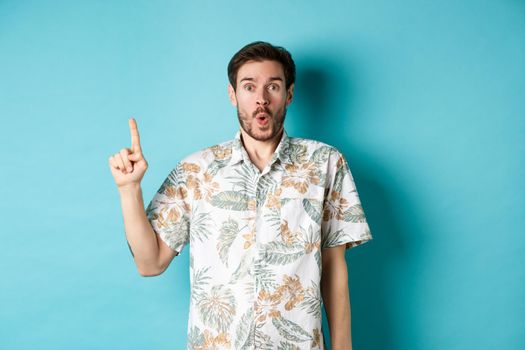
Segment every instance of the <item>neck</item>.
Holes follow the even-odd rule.
[[[263,169],[266,164],[271,158],[277,147],[281,139],[283,134],[284,128],[281,128],[280,132],[273,138],[266,141],[260,141],[253,138],[249,135],[241,128],[242,142],[251,161],[261,170]]]

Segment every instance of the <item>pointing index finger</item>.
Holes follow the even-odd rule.
[[[129,123],[131,138],[132,151],[135,153],[136,152],[140,152],[141,150],[139,133],[138,131],[137,124],[134,118],[129,118]]]

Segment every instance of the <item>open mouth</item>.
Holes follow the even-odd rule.
[[[266,125],[269,121],[270,117],[267,113],[262,112],[256,115],[256,119],[258,123],[258,124],[262,125]]]

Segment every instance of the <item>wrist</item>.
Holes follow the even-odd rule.
[[[141,188],[140,183],[129,183],[131,184],[123,185],[118,187],[118,192],[119,190],[120,195],[124,195],[135,194],[141,192]]]

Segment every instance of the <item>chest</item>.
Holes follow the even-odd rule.
[[[262,172],[252,164],[242,162],[236,165],[214,170],[209,168],[202,177],[188,180],[188,189],[193,192],[192,219],[190,239],[194,248],[208,251],[211,246],[228,248],[223,251],[240,255],[246,250],[256,246],[263,247],[270,244],[277,245],[283,250],[304,249],[312,249],[320,243],[320,228],[325,190],[326,172],[312,163],[305,163],[297,165],[278,163]],[[221,248],[215,250],[220,253]]]

